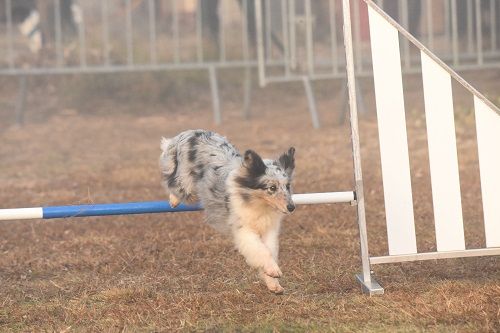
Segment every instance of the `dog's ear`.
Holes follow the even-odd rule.
[[[295,153],[295,149],[294,147],[290,147],[287,152],[284,153],[279,157],[278,161],[281,166],[290,177],[292,176],[295,166],[295,159],[294,157]]]
[[[262,159],[257,153],[252,150],[247,150],[244,155],[244,159],[243,163],[244,167],[246,167],[251,175],[255,177],[259,176],[264,174],[266,169],[267,168]]]

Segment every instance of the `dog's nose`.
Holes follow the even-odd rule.
[[[295,209],[295,205],[293,204],[289,204],[288,203],[287,208],[290,213],[294,211]]]

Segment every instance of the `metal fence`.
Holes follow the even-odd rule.
[[[345,79],[345,59],[343,50],[341,0],[120,0],[0,0],[0,74],[19,77],[20,87],[17,108],[18,120],[22,121],[22,113],[26,91],[26,78],[33,75],[189,70],[207,71],[213,104],[215,122],[220,124],[221,118],[217,71],[225,68],[242,69],[244,88],[243,111],[248,116],[251,92],[251,69],[257,66],[260,84],[283,82],[303,82],[314,127],[320,127],[311,81],[325,79]],[[458,70],[498,67],[500,63],[500,26],[497,22],[500,15],[500,0],[377,0],[379,5],[441,58]],[[354,61],[357,77],[371,75],[371,62],[366,5],[360,0],[352,0]],[[419,55],[406,40],[401,40],[401,50],[404,73],[420,72]]]
[[[220,124],[221,120],[217,74],[218,69],[238,68],[245,69],[244,82],[244,109],[246,115],[250,101],[250,67],[257,66],[252,51],[248,20],[251,0],[234,1],[226,0],[215,1],[211,0],[184,1],[174,0],[113,0],[91,1],[51,0],[39,2],[32,1],[0,0],[0,16],[3,22],[0,33],[0,74],[19,77],[21,90],[17,108],[21,114],[26,88],[26,77],[36,75],[136,72],[150,71],[207,70],[211,90],[215,122]],[[29,18],[22,17],[20,6],[25,11],[36,12],[39,18],[31,28],[24,28],[28,33],[21,31]],[[33,37],[39,33],[43,35],[43,45],[38,49],[33,44]],[[62,16],[69,14],[63,10],[68,1],[71,5],[70,18]]]
[[[308,0],[277,1],[275,6],[270,6],[269,1],[257,0],[258,4],[267,15],[259,15],[260,11],[257,11],[259,35],[259,74],[261,85],[276,82],[300,81],[305,77],[313,80],[339,78],[345,77],[345,57],[343,53],[341,4],[339,0],[312,1]],[[500,13],[500,0],[379,0],[375,1],[398,22],[426,45],[430,49],[458,70],[498,67],[500,63],[500,51],[499,47],[500,27],[497,23]],[[372,75],[369,39],[367,8],[363,0],[352,0],[353,20],[353,40],[356,74],[363,76]],[[403,67],[406,73],[419,71],[420,62],[418,52],[411,48],[408,41],[402,40],[401,47]],[[270,30],[264,30],[270,18],[276,18],[273,28],[273,34],[278,35],[282,43],[282,52],[276,52],[276,45],[272,43]],[[284,64],[276,69],[276,62]]]
[[[261,86],[271,83],[288,82],[303,82],[309,97],[309,107],[314,125],[318,128],[319,122],[311,86],[310,80],[339,79],[345,80],[345,57],[343,48],[342,33],[341,0],[312,1],[308,0],[283,0],[274,2],[270,6],[270,1],[256,0],[257,13],[259,80]],[[500,27],[498,22],[500,15],[500,0],[379,0],[375,2],[431,50],[456,70],[485,69],[500,66]],[[354,62],[356,77],[360,77],[372,75],[371,55],[369,41],[367,5],[361,0],[352,0]],[[408,40],[401,39],[401,49],[403,70],[405,74],[420,72],[420,58],[417,48],[411,47]],[[347,93],[345,84],[342,92],[344,108],[339,115],[339,123],[344,120],[347,109]],[[362,90],[358,90],[358,99],[361,112],[364,108]],[[282,41],[281,46],[274,42],[276,35]],[[266,29],[269,25],[273,29]]]

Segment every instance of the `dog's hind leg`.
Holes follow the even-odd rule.
[[[171,207],[173,208],[177,207],[180,203],[181,201],[178,197],[173,194],[169,194],[169,202]]]

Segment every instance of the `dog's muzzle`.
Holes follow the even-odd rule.
[[[293,204],[288,204],[287,207],[288,212],[292,213],[295,209],[295,205]]]

